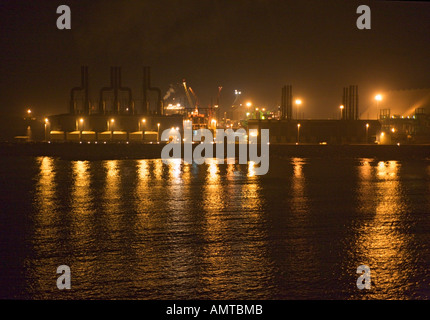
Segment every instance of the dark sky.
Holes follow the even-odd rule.
[[[70,88],[80,84],[80,65],[89,65],[91,97],[96,102],[100,88],[109,84],[109,68],[113,65],[123,66],[123,84],[132,87],[137,100],[141,99],[142,67],[148,64],[152,69],[152,84],[166,92],[170,84],[179,83],[185,77],[199,97],[202,105],[210,104],[210,97],[216,97],[218,86],[223,86],[221,105],[230,106],[234,99],[234,89],[241,89],[243,98],[261,106],[274,107],[280,103],[281,87],[285,84],[293,84],[293,96],[303,98],[305,117],[327,118],[337,116],[343,87],[352,84],[359,85],[361,111],[374,103],[373,98],[377,92],[430,87],[430,4],[423,2],[305,0],[301,1],[277,0],[145,0],[83,0],[77,1],[55,0],[0,0],[0,60],[1,64],[0,81],[1,88],[0,113],[23,113],[29,106],[41,115],[67,112]],[[369,5],[372,10],[372,30],[358,30],[356,8],[361,4]],[[72,12],[72,30],[58,30],[56,8],[63,4],[70,5]]]

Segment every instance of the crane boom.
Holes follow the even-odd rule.
[[[183,79],[183,84],[184,88],[187,98],[189,105],[190,109],[191,108],[193,107],[193,103],[188,90],[185,79]]]
[[[196,103],[196,107],[197,109],[199,105],[199,101],[197,96],[194,91],[193,91],[191,87],[189,87],[189,91],[191,92],[195,99]]]

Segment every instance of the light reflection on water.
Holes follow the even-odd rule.
[[[411,206],[407,188],[402,177],[402,163],[395,161],[379,162],[374,167],[366,160],[360,167],[360,178],[359,195],[361,202],[360,210],[362,215],[366,215],[370,211],[375,213],[362,222],[357,232],[356,251],[364,265],[368,265],[372,271],[372,284],[374,288],[366,298],[412,298],[418,296],[414,291],[422,285],[427,286],[427,294],[430,293],[430,285],[427,273],[424,278],[416,275],[419,269],[420,263],[428,264],[428,256],[426,262],[413,251],[420,250],[427,250],[424,245],[417,242],[412,231],[416,223],[413,219],[414,210]]]
[[[62,298],[55,286],[57,265],[70,264],[73,275],[71,298],[216,299],[371,298],[426,298],[430,297],[429,252],[430,166],[424,162],[409,164],[395,161],[381,162],[365,159],[334,162],[329,160],[293,158],[272,163],[268,176],[255,176],[254,162],[247,165],[230,164],[220,165],[214,160],[200,166],[176,160],[164,164],[159,160],[66,161],[44,157],[34,160],[39,172],[35,178],[31,242],[31,251],[25,255],[26,291],[15,294],[35,298]],[[356,269],[361,264],[369,265],[372,271],[372,290],[362,293],[355,287]]]

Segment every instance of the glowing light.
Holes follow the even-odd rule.
[[[116,121],[113,119],[110,120],[112,124],[113,123]]]
[[[392,128],[391,130],[394,134],[396,130],[395,129],[395,128]]]
[[[295,102],[297,105],[301,105],[302,104],[302,100],[300,99],[296,99]]]
[[[369,128],[369,124],[367,122],[366,124],[366,128]]]
[[[28,109],[27,112],[29,114],[33,113],[32,112],[31,109]]]
[[[246,105],[247,107],[251,107],[252,105],[252,103],[251,102],[247,102]]]
[[[248,112],[247,111],[246,116],[249,116],[251,114]]]
[[[344,108],[343,104],[342,106],[341,104],[340,109],[343,110]]]
[[[142,122],[145,123],[146,123],[146,119],[142,119]]]
[[[83,117],[82,119],[81,117],[79,121],[81,122],[79,123],[81,123],[85,122],[84,121]]]
[[[375,97],[375,100],[380,101],[382,101],[382,95],[381,94],[377,94]]]
[[[48,123],[49,121],[49,119],[47,118],[45,118],[45,123]]]
[[[380,136],[382,139],[385,135],[385,133],[383,132],[381,132]]]
[[[301,126],[300,122],[298,125],[297,123],[297,127],[300,128]]]
[[[248,176],[250,177],[254,177],[255,175],[255,163],[254,161],[250,161],[248,165]]]

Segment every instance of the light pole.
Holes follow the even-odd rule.
[[[301,104],[302,104],[302,100],[301,99],[297,99],[295,100],[296,108],[296,119],[298,119],[298,109]]]
[[[343,114],[344,106],[342,105],[340,106],[341,114],[341,121],[343,118]]]
[[[141,127],[141,124],[145,124],[146,123],[146,119],[142,119],[140,123],[139,121],[139,131],[143,131]]]
[[[299,144],[300,140],[300,129],[301,125],[299,122],[297,125],[297,144]]]
[[[79,138],[81,142],[82,140],[82,125],[84,121],[83,117],[82,119],[81,117],[79,120],[78,131],[79,129]]]
[[[108,131],[111,131],[111,141],[113,141],[113,125],[115,121],[113,118],[109,120],[111,121],[109,122],[108,123]]]
[[[366,123],[366,145],[368,142],[368,135],[369,123]]]
[[[48,138],[47,131],[47,127],[49,122],[48,118],[45,118],[44,129],[45,127],[45,141],[49,140],[48,139],[47,136]]]
[[[159,133],[160,127],[160,123],[157,123],[157,139],[158,143],[160,140]]]
[[[382,101],[382,96],[381,94],[377,94],[375,97],[376,102],[377,106],[377,118],[378,120],[379,105],[380,101]]]
[[[250,109],[250,108],[252,105],[252,103],[251,102],[247,102],[246,105],[248,113]],[[255,109],[253,115],[254,117],[255,115]]]

